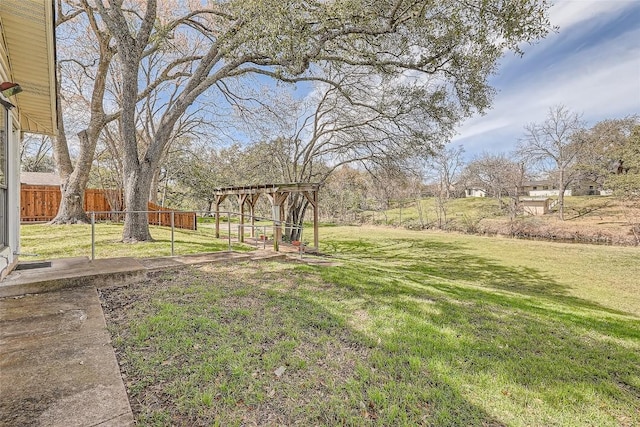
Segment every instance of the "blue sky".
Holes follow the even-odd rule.
[[[467,158],[485,152],[508,152],[514,150],[519,138],[523,137],[525,124],[544,121],[550,106],[561,104],[582,115],[588,126],[606,118],[617,118],[632,114],[640,114],[640,0],[558,0],[550,11],[551,23],[561,28],[537,44],[524,47],[525,54],[522,58],[510,52],[502,59],[497,75],[491,79],[491,83],[498,91],[494,99],[493,106],[484,116],[475,116],[467,120],[458,130],[458,134],[451,144],[464,146]]]

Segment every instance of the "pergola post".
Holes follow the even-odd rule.
[[[238,202],[240,210],[239,228],[238,233],[239,231],[238,238],[239,242],[242,243],[244,242],[244,206],[245,202],[247,199],[248,195],[246,194],[238,194]]]
[[[284,214],[284,204],[289,194],[278,191],[272,191],[274,192],[266,193],[272,205],[272,218],[274,226],[274,250],[279,252],[279,245],[282,240],[282,222]]]
[[[261,193],[254,193],[256,194],[252,194],[248,195],[247,201],[250,207],[251,227],[251,237],[255,239],[255,207],[259,198],[260,194]]]
[[[314,247],[316,251],[319,249],[319,228],[318,224],[319,220],[318,203],[318,189],[316,188],[311,191],[312,192],[306,191],[302,192],[313,208],[313,221],[314,243]]]
[[[227,195],[215,195],[215,234],[216,238],[220,238],[220,204],[226,199]]]

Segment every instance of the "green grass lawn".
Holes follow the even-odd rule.
[[[640,251],[636,248],[576,245],[361,227],[329,227],[321,229],[321,249],[340,265],[328,267],[285,263],[250,263],[165,272],[144,283],[102,291],[105,311],[138,425],[291,425],[580,426],[640,426]]]
[[[417,203],[420,203],[424,224],[432,224],[436,223],[438,219],[436,198],[430,197],[418,201],[406,202],[402,208],[396,207],[382,212],[364,211],[361,216],[369,222],[374,222],[378,224],[397,225],[404,225],[417,224],[420,217]],[[504,215],[500,210],[499,202],[495,199],[491,198],[472,198],[460,198],[450,199],[446,201],[447,220],[464,221],[465,218],[489,218]]]
[[[466,198],[455,198],[444,201],[447,221],[452,221],[450,225],[459,227],[469,221],[476,221],[483,218],[506,219],[510,213],[502,207],[497,199],[489,197],[468,197]],[[430,197],[416,201],[406,202],[402,208],[395,207],[382,212],[364,211],[361,215],[369,223],[392,225],[397,226],[401,225],[406,226],[417,225],[419,221],[418,203],[420,204],[424,225],[436,225],[438,216],[436,198]],[[579,218],[585,219],[602,217],[618,219],[624,221],[624,210],[617,199],[611,196],[570,196],[565,198],[565,215],[568,220]],[[509,205],[510,199],[505,197],[502,201],[505,208]],[[555,215],[549,215],[543,218],[553,218]]]
[[[25,224],[21,226],[21,260],[27,261],[32,260],[83,256],[91,257],[91,225],[63,225]],[[128,244],[122,243],[122,224],[112,224],[98,223],[95,228],[96,258],[119,257],[129,256],[140,257],[171,256],[171,230],[167,227],[150,226],[150,230],[154,241],[134,244]],[[197,253],[224,251],[229,249],[228,240],[215,238],[215,229],[213,224],[200,224],[197,231],[174,229],[174,255],[183,255]],[[250,246],[232,243],[232,250],[251,250]],[[221,223],[221,233],[226,237],[228,233],[226,224]],[[232,228],[232,238],[236,237],[237,226]]]
[[[507,216],[508,212],[502,211],[498,200],[491,197],[467,197],[465,198],[453,198],[445,201],[446,213],[453,218],[464,216],[473,217],[488,217]],[[621,213],[619,204],[613,196],[566,196],[565,201],[565,207],[567,211],[567,216],[571,217],[573,211],[578,211],[592,209],[596,210],[598,214],[615,215]],[[405,203],[402,209],[395,207],[385,211],[389,223],[397,223],[401,216],[404,221],[418,220],[419,215],[417,205],[418,201],[411,201]],[[432,221],[436,219],[437,202],[435,197],[428,197],[420,200],[421,209],[426,221]],[[384,216],[382,212],[376,212],[376,220],[383,220]],[[363,216],[371,218],[373,211],[364,211]],[[505,197],[502,202],[506,207],[509,203],[509,198]]]

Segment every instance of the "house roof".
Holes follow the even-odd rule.
[[[545,202],[553,199],[550,198],[548,197],[520,197],[519,200],[521,202]]]
[[[552,186],[556,184],[556,182],[552,180],[536,180],[534,181],[527,181],[522,183],[523,187],[542,186]]]
[[[1,0],[0,5],[0,28],[3,44],[0,48],[0,53],[9,69],[8,73],[2,77],[19,84],[24,91],[9,99],[16,106],[19,114],[22,130],[28,132],[54,135],[57,131],[56,100],[54,15],[52,0]]]
[[[27,185],[52,186],[59,186],[61,182],[59,177],[56,173],[33,172],[20,172],[20,183]]]

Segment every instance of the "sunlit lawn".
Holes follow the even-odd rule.
[[[328,227],[321,229],[321,249],[341,265],[328,267],[283,263],[238,264],[164,273],[149,282],[103,292],[105,310],[139,425],[398,425],[631,426],[640,424],[640,249],[575,245],[373,228]]]
[[[422,220],[424,224],[432,224],[437,221],[438,215],[437,202],[436,198],[430,197],[415,201],[406,201],[402,207],[394,207],[383,212],[365,211],[361,215],[369,221],[381,224],[392,224],[397,225],[402,224],[406,225],[418,221],[420,217],[418,202],[422,216]],[[502,215],[499,208],[499,204],[497,200],[492,198],[469,197],[471,198],[464,198],[450,199],[446,201],[446,215],[448,220],[460,221],[465,217],[470,218],[493,217]]]
[[[21,226],[21,261],[83,256],[91,257],[91,225],[61,225],[27,224]],[[108,224],[100,223],[95,226],[95,258],[120,257],[126,256],[141,257],[164,256],[171,255],[171,229],[167,227],[150,226],[154,241],[145,243],[129,244],[122,243],[122,224]],[[182,255],[209,252],[224,251],[229,249],[227,225],[223,223],[221,232],[224,238],[215,238],[215,230],[213,224],[200,224],[197,231],[174,229],[174,255]],[[232,250],[251,250],[250,246],[237,244],[232,241]],[[237,226],[232,228],[232,239],[237,237]]]

